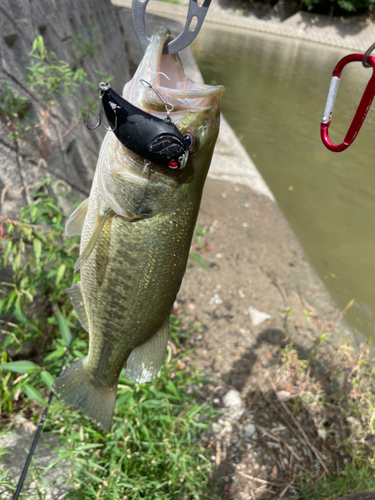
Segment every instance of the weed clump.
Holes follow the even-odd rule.
[[[180,332],[179,320],[172,315],[167,359],[159,377],[149,384],[133,384],[121,374],[113,425],[109,433],[103,434],[82,414],[67,407],[54,398],[44,431],[59,434],[61,442],[58,457],[48,467],[34,470],[34,476],[42,480],[43,474],[64,464],[69,470],[67,498],[102,499],[145,498],[162,499],[183,498],[200,499],[207,494],[213,467],[202,437],[202,432],[210,428],[210,421],[215,413],[210,402],[196,397],[190,387],[205,385],[205,380],[181,361],[187,350]],[[71,197],[63,184],[46,180],[35,188],[33,203],[22,209],[18,220],[1,217],[1,269],[9,275],[8,280],[0,283],[0,311],[3,340],[0,349],[1,396],[0,435],[27,422],[38,423],[52,385],[71,338],[71,330],[78,321],[65,290],[72,283],[74,264],[78,256],[78,239],[64,236],[65,218],[59,202],[60,197]],[[69,364],[84,357],[88,350],[87,334],[80,328],[68,359]],[[5,472],[0,478],[0,497],[15,488],[15,482]],[[31,355],[23,349],[29,343],[35,343],[36,347]]]

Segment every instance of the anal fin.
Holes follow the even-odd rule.
[[[88,198],[82,202],[74,211],[70,216],[68,220],[65,228],[65,232],[67,236],[81,235],[88,208],[88,203],[89,199]]]
[[[90,255],[94,248],[100,235],[104,225],[111,211],[111,208],[109,208],[102,214],[98,213],[96,219],[94,229],[90,239],[83,251],[75,263],[74,272],[77,272],[84,264]]]
[[[159,331],[149,340],[145,343],[135,348],[131,353],[127,361],[125,373],[125,376],[132,381],[140,383],[148,382],[155,378],[158,374],[164,361],[169,332],[169,316]]]
[[[89,325],[85,307],[82,292],[81,282],[76,283],[66,290],[66,293],[70,295],[73,305],[79,320],[82,326],[85,330],[89,332]]]

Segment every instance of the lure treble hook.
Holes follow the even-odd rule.
[[[161,101],[164,105],[167,115],[166,119],[164,120],[167,122],[171,122],[170,114],[173,110],[174,108],[173,104],[167,102],[165,99],[158,91],[153,85],[144,79],[140,79],[140,83],[146,88],[151,88]],[[169,78],[163,73],[159,73],[157,74],[163,74],[168,80]]]
[[[109,123],[108,122],[108,127],[104,125],[103,120],[102,122],[103,104],[103,99],[102,99],[105,92],[106,91],[110,88],[110,84],[101,82],[98,89],[100,105],[99,106],[99,110],[97,120],[98,120],[94,127],[90,127],[89,124],[89,114],[87,115],[85,123],[87,128],[91,131],[96,129],[99,128],[102,124],[105,129],[105,130],[114,132],[117,127],[117,116],[115,123],[114,128],[111,127]]]

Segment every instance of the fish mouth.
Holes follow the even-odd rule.
[[[163,117],[166,113],[165,105],[157,94],[157,92],[173,107],[172,118],[175,113],[181,114],[183,110],[202,110],[218,104],[224,92],[224,86],[212,86],[194,83],[186,78],[181,60],[178,54],[163,54],[163,47],[172,40],[173,36],[167,28],[159,26],[152,37],[150,43],[140,64],[131,81],[124,86],[123,97],[133,104],[148,112]]]

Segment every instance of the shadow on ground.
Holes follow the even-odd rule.
[[[242,396],[243,412],[238,419],[232,418],[233,427],[242,428],[238,433],[238,438],[231,438],[231,442],[218,451],[223,458],[217,466],[213,488],[219,499],[226,500],[251,499],[248,481],[249,477],[256,477],[255,484],[261,489],[273,474],[275,479],[283,488],[291,482],[294,473],[290,463],[285,468],[281,449],[265,431],[285,427],[289,433],[284,442],[294,443],[293,430],[282,411],[278,407],[275,395],[266,378],[274,379],[280,360],[280,350],[290,345],[290,340],[281,329],[266,328],[258,335],[256,343],[233,362],[231,369],[222,375],[222,379],[227,389],[236,389]],[[330,367],[314,357],[314,362],[311,366],[310,375],[313,380],[325,380],[325,389],[335,395],[340,389],[339,381],[327,375]],[[309,360],[314,354],[315,344],[311,342],[311,348],[292,342],[300,360]],[[251,439],[247,439],[242,430],[248,419],[250,414],[257,431]],[[282,490],[274,491],[270,486],[263,493],[259,491],[255,498],[277,498]],[[303,452],[296,447],[295,456],[300,456],[301,468],[308,467],[312,456],[303,456]],[[307,408],[303,417],[304,427],[316,428]],[[301,408],[306,404],[297,396],[294,403]],[[344,468],[344,463],[341,459],[338,468]],[[241,470],[247,472],[241,477]],[[262,386],[265,381],[264,392]]]

